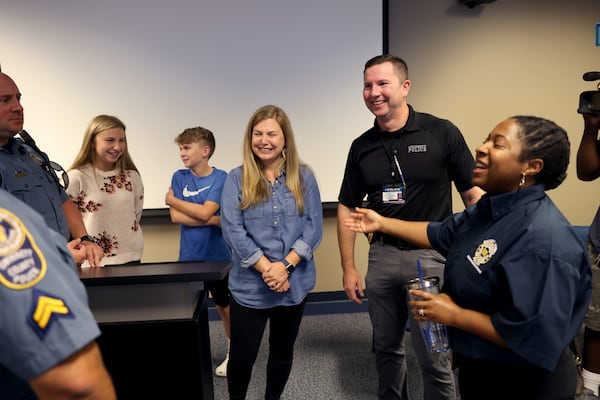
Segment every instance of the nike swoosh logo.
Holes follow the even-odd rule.
[[[200,190],[192,191],[189,190],[187,184],[186,186],[183,190],[183,196],[186,197],[191,197],[197,195],[202,192],[209,189],[210,187],[210,185],[199,189]]]

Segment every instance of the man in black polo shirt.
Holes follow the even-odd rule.
[[[417,112],[406,102],[410,87],[407,64],[400,58],[389,55],[382,55],[373,58],[365,63],[363,95],[366,106],[376,117],[374,126],[353,141],[349,152],[345,172],[338,200],[338,237],[343,273],[344,288],[350,300],[361,304],[364,293],[362,282],[354,260],[355,234],[342,225],[354,208],[361,205],[366,195],[367,206],[387,217],[394,217],[406,220],[440,221],[452,214],[451,181],[455,184],[466,207],[477,202],[483,191],[471,183],[474,160],[460,131],[451,122],[426,114]],[[403,284],[418,275],[417,264],[418,259],[425,277],[436,275],[443,279],[444,258],[434,250],[420,249],[393,237],[376,233],[370,237],[369,263],[366,278],[370,318],[373,326],[373,341],[379,380],[379,399],[408,399],[404,340],[404,333],[409,315]],[[456,393],[450,357],[447,353],[429,354],[420,334],[414,334],[411,339],[423,374],[424,400],[439,399],[455,399]]]

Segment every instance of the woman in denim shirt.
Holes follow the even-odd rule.
[[[231,311],[231,337],[230,358],[227,374],[230,399],[245,399],[252,370],[268,319],[270,328],[269,350],[265,399],[279,399],[287,382],[292,366],[294,344],[298,333],[307,295],[314,287],[316,276],[313,254],[322,239],[322,208],[320,194],[315,177],[309,167],[300,161],[289,119],[283,110],[273,105],[267,105],[258,109],[251,117],[244,136],[243,153],[243,165],[233,169],[228,176],[223,189],[221,222],[223,234],[233,253],[233,265],[229,275],[229,288],[232,296]]]

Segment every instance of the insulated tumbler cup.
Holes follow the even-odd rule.
[[[447,329],[445,325],[436,322],[428,321],[418,321],[419,329],[430,352],[438,353],[447,351],[448,347]],[[411,280],[406,284],[407,294],[409,300],[420,300],[420,297],[411,295],[407,290],[417,289],[437,294],[439,291],[439,277],[435,276],[436,277],[415,278]]]

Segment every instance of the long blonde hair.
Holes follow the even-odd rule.
[[[286,185],[295,198],[300,214],[304,212],[303,187],[301,175],[301,167],[306,167],[299,158],[290,121],[286,113],[279,107],[272,105],[265,105],[256,110],[249,120],[245,133],[243,145],[242,184],[242,198],[239,209],[243,210],[267,201],[270,195],[269,182],[263,172],[262,161],[252,152],[252,137],[254,127],[263,120],[270,119],[276,120],[281,127],[285,140],[285,144],[279,164],[275,170],[278,174],[285,169],[286,177]]]
[[[126,128],[123,122],[115,116],[107,115],[98,115],[89,122],[85,132],[81,148],[70,169],[79,169],[89,163],[93,167],[96,158],[95,143],[96,136],[100,133],[109,129],[118,128],[122,128],[125,132]],[[132,159],[127,145],[122,155],[116,162],[116,168],[119,172],[123,172],[127,170],[134,170],[139,172]]]

